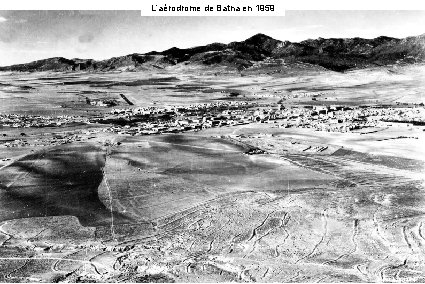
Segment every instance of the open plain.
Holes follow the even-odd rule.
[[[238,70],[227,68],[177,65],[161,69],[148,69],[140,71],[80,72],[2,72],[0,79],[0,282],[253,282],[425,282],[425,186],[424,65],[419,64],[355,69],[341,73],[303,63],[277,64]]]

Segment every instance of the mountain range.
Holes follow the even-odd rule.
[[[241,70],[254,66],[256,62],[277,59],[286,63],[306,63],[316,65],[333,71],[342,72],[350,69],[384,65],[420,63],[425,61],[425,34],[400,39],[382,36],[373,39],[355,38],[325,38],[310,39],[300,42],[280,41],[263,34],[257,34],[241,42],[232,42],[228,44],[216,43],[185,49],[174,47],[160,52],[154,51],[142,54],[133,54],[101,60],[55,57],[22,64],[0,67],[0,71],[22,71],[26,72],[49,71],[89,71],[140,70],[148,66],[161,69],[169,66],[181,64],[188,65],[195,64],[213,66],[225,66]]]

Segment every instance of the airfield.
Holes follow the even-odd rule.
[[[380,127],[362,129],[344,133],[318,131],[306,128],[280,128],[274,123],[251,122],[247,124],[212,128],[195,131],[132,136],[104,131],[110,125],[98,123],[71,123],[35,128],[0,127],[0,282],[117,282],[425,282],[424,159],[425,126],[393,122]],[[70,72],[0,73],[0,113],[40,116],[76,116],[92,119],[110,114],[111,107],[88,104],[87,101],[107,100],[116,102],[115,108],[156,107],[167,105],[190,105],[234,100],[291,106],[318,105],[378,106],[423,108],[425,86],[423,65],[380,67],[338,73],[306,65],[282,66],[279,72],[262,68],[236,73],[228,69],[177,66],[168,69],[133,72],[76,73]],[[24,146],[8,147],[3,146],[18,139],[26,141]],[[320,93],[316,100],[299,94]]]

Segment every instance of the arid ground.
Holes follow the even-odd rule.
[[[108,124],[82,122],[40,127],[15,128],[0,125],[0,282],[231,282],[425,282],[425,147],[425,126],[394,122],[385,126],[342,133],[317,131],[310,128],[281,128],[272,123],[254,123],[167,134],[134,136],[104,131]],[[304,66],[283,67],[280,73],[256,70],[239,73],[224,70],[179,66],[167,69],[132,72],[75,73],[57,72],[19,73],[4,72],[0,76],[0,113],[39,116],[80,116],[90,119],[111,113],[111,107],[87,104],[87,100],[115,100],[115,108],[158,107],[165,105],[188,105],[233,100],[277,104],[286,95],[285,106],[326,105],[372,106],[381,105],[414,107],[425,101],[425,67],[420,65],[369,68],[341,73]],[[68,135],[79,135],[70,143],[52,143]],[[24,146],[8,147],[4,145],[19,139],[27,141]],[[321,93],[317,100],[293,94]]]

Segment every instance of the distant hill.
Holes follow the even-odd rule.
[[[355,68],[362,68],[379,65],[419,63],[425,61],[425,34],[401,39],[382,36],[373,39],[351,38],[310,39],[297,43],[277,40],[263,34],[258,34],[240,42],[232,42],[228,44],[217,43],[185,49],[174,47],[161,52],[154,51],[144,54],[132,54],[99,61],[91,59],[69,59],[58,57],[40,60],[24,64],[0,67],[0,71],[26,71],[30,72],[43,71],[83,71],[140,70],[147,68],[157,68],[161,69],[171,65],[184,64],[216,65],[233,67],[239,70],[248,68],[261,61],[272,58],[281,59],[288,63],[296,62],[317,65],[333,71],[344,71]]]

